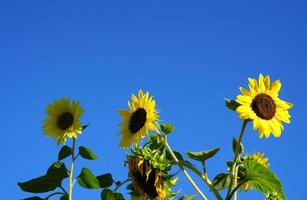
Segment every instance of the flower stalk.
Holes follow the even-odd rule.
[[[75,138],[73,138],[72,147],[71,162],[69,177],[69,200],[72,200],[72,192],[74,183],[73,181],[73,177],[74,163],[75,159],[74,155],[75,149]]]
[[[231,169],[231,179],[228,191],[225,199],[228,200],[232,197],[230,196],[231,190],[234,190],[237,186],[237,178],[238,170],[236,170],[236,162],[238,158],[239,154],[239,150],[240,146],[244,133],[246,126],[249,121],[250,120],[244,120],[242,126],[240,133],[239,138],[236,145],[235,150],[235,155]],[[234,196],[234,200],[238,199],[235,191],[233,195]]]

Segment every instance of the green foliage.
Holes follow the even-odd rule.
[[[60,162],[56,162],[51,165],[47,171],[46,175],[38,177],[22,183],[18,183],[19,187],[24,191],[34,193],[42,193],[52,191],[54,190],[61,185],[62,180],[68,177],[68,173],[64,163]]]
[[[82,168],[81,172],[77,179],[78,179],[78,184],[84,188],[89,189],[96,189],[100,188],[100,184],[98,180],[88,168]]]
[[[101,193],[101,200],[125,200],[122,194],[120,193],[115,192],[109,189],[104,189]]]
[[[242,168],[242,169],[245,176],[241,179],[249,181],[250,185],[250,188],[258,191],[263,193],[264,195],[268,196],[268,199],[273,199],[277,197],[278,197],[278,200],[285,200],[286,198],[284,194],[283,189],[281,183],[275,174],[267,168],[261,164],[257,163],[256,161],[247,159],[243,162],[244,168]]]
[[[226,104],[227,108],[233,111],[237,111],[236,110],[241,104],[237,102],[234,100],[229,99],[225,99]]]
[[[44,200],[44,199],[37,196],[32,196],[34,197],[29,197],[22,200]]]
[[[98,159],[98,158],[95,153],[94,153],[89,149],[87,147],[81,146],[79,148],[79,152],[80,156],[86,159],[90,160],[94,160]]]
[[[61,196],[60,200],[68,200],[68,197],[64,195],[62,196]]]
[[[194,160],[196,160],[202,162],[203,162],[212,157],[221,149],[218,148],[214,148],[214,149],[198,152],[187,152],[186,155],[190,158]]]
[[[230,186],[231,178],[231,174],[227,173],[222,173],[218,174],[213,180],[212,183],[214,187],[218,190],[221,190],[229,187]]]
[[[163,133],[167,135],[168,134],[174,131],[175,130],[175,126],[172,124],[160,124],[160,128]]]
[[[72,150],[69,146],[65,145],[64,145],[59,152],[58,157],[58,161],[62,160],[63,159],[64,159],[72,154]]]
[[[195,199],[195,195],[190,195],[192,196],[183,196],[178,199],[180,200],[194,200]]]
[[[96,177],[99,182],[99,184],[101,188],[105,188],[110,187],[113,183],[113,179],[111,174],[109,173],[105,174],[104,174]]]

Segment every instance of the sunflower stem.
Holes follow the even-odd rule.
[[[167,149],[175,162],[191,184],[199,194],[202,198],[202,199],[207,200],[206,196],[204,195],[197,185],[193,180],[186,170],[183,167],[180,163],[178,159],[172,150],[167,141],[167,139],[166,135],[163,135],[164,141],[163,139],[164,143],[164,144]],[[160,135],[162,135],[159,130],[158,133]]]
[[[115,192],[122,186],[126,183],[132,180],[128,178],[122,182],[119,183],[121,184],[116,185],[115,190],[114,188],[114,192]]]
[[[236,145],[235,151],[235,155],[231,169],[231,179],[230,183],[225,200],[230,200],[231,196],[230,197],[231,191],[232,190],[234,190],[237,186],[237,178],[238,170],[236,170],[236,162],[238,158],[240,145],[243,137],[246,126],[249,121],[250,120],[244,120],[242,126],[239,137],[238,141]],[[236,189],[234,193],[233,192],[234,200],[237,200]]]
[[[72,195],[73,183],[74,185],[73,180],[73,173],[74,167],[75,155],[74,157],[75,149],[75,138],[73,137],[72,147],[71,162],[69,177],[69,200],[72,200]]]

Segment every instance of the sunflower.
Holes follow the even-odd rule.
[[[279,80],[277,80],[271,83],[268,75],[265,77],[260,73],[258,83],[256,79],[249,78],[249,90],[241,87],[240,89],[243,95],[238,95],[236,101],[241,105],[235,110],[239,113],[239,117],[246,120],[251,119],[253,122],[253,126],[254,130],[259,129],[259,137],[261,138],[264,136],[269,137],[271,133],[276,137],[279,137],[283,128],[282,122],[290,123],[290,115],[288,111],[293,105],[292,104],[282,100],[277,96],[281,88],[281,84]]]
[[[139,90],[137,98],[134,94],[131,94],[131,99],[132,99],[131,103],[128,101],[129,110],[119,109],[119,113],[123,121],[118,125],[122,127],[118,135],[123,135],[120,145],[125,148],[129,147],[131,143],[137,143],[147,134],[149,130],[155,130],[155,123],[159,117],[155,108],[156,103],[153,97],[149,97],[149,92],[143,93],[142,90]]]
[[[44,132],[48,137],[52,137],[56,140],[57,144],[65,143],[67,138],[73,138],[71,137],[77,138],[77,134],[82,132],[82,126],[80,122],[80,118],[84,110],[80,105],[79,101],[73,101],[71,102],[69,98],[61,98],[48,105],[45,112],[49,117],[43,121],[43,126]]]
[[[127,161],[129,168],[129,175],[132,179],[132,183],[130,189],[132,190],[131,195],[131,199],[136,200],[161,200],[170,199],[175,196],[171,189],[176,183],[177,179],[167,173],[168,170],[170,170],[170,164],[168,160],[166,160],[166,154],[160,152],[156,150],[151,150],[144,147],[141,148],[136,147],[132,148],[133,155],[127,155]]]
[[[250,159],[248,160],[253,160],[267,168],[269,167],[268,158],[265,157],[263,153],[262,153],[256,152],[258,153],[254,153],[250,155],[246,155],[244,158],[244,160]],[[242,190],[246,192],[247,190],[251,188],[252,190],[251,183],[249,182],[250,181],[246,182],[239,188]]]

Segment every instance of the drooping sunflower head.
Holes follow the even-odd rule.
[[[258,83],[256,79],[249,78],[249,90],[241,87],[240,89],[242,93],[241,95],[238,95],[236,100],[240,105],[236,110],[239,114],[240,118],[245,120],[250,119],[253,121],[253,126],[254,130],[259,129],[259,137],[269,137],[271,133],[276,137],[279,137],[283,128],[282,122],[290,123],[290,115],[288,111],[293,105],[292,104],[282,100],[277,96],[281,88],[281,84],[279,80],[277,80],[271,83],[268,75],[264,77],[261,73],[258,80]]]
[[[253,160],[267,168],[269,168],[270,164],[268,162],[268,158],[265,157],[263,153],[257,152],[255,153],[254,153],[250,155],[246,155],[244,156],[244,160]],[[253,188],[251,187],[251,183],[249,181],[245,183],[240,187],[241,190],[246,191],[251,188],[252,190]]]
[[[52,137],[56,140],[57,144],[64,143],[66,142],[67,138],[73,138],[71,137],[77,138],[77,134],[82,132],[82,126],[80,120],[82,113],[83,115],[84,109],[80,105],[79,101],[72,101],[68,98],[61,98],[48,105],[45,111],[47,115],[47,119],[43,120],[43,128],[44,132],[48,137]]]
[[[165,154],[158,154],[158,152],[154,150],[150,150],[144,148],[135,150],[137,149],[132,150],[134,155],[127,155],[127,161],[129,168],[129,175],[132,179],[131,190],[131,199],[140,200],[162,200],[169,199],[175,196],[175,193],[172,192],[172,187],[176,184],[177,179],[167,173],[169,169],[170,164],[165,158]]]
[[[121,129],[118,135],[122,135],[122,139],[119,145],[127,149],[132,143],[137,143],[147,134],[149,130],[155,130],[155,123],[159,117],[155,108],[156,104],[155,100],[149,96],[149,92],[144,93],[140,90],[137,97],[133,94],[131,94],[131,102],[128,101],[128,110],[119,109],[119,113],[124,122],[120,122]]]

